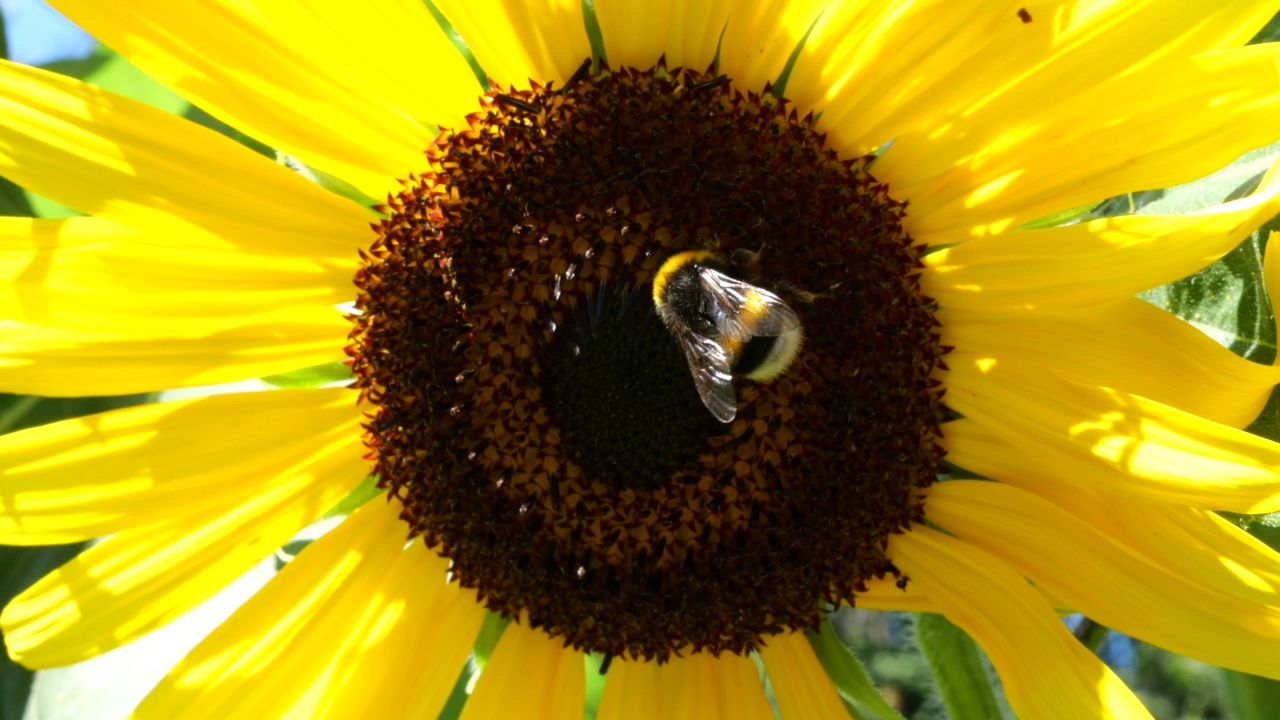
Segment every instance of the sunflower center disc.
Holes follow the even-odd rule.
[[[882,552],[889,535],[924,517],[918,490],[932,483],[940,461],[941,390],[930,379],[942,356],[931,301],[918,292],[918,252],[900,224],[904,210],[866,170],[871,158],[841,160],[805,118],[769,92],[743,94],[723,77],[661,67],[646,71],[628,69],[583,77],[564,87],[494,94],[466,128],[443,131],[427,152],[431,168],[391,199],[356,280],[360,310],[349,348],[363,397],[378,409],[366,430],[382,485],[404,504],[408,528],[453,562],[453,580],[475,589],[491,610],[517,617],[580,649],[663,661],[675,652],[748,652],[774,633],[817,626],[821,602],[850,602],[868,579],[895,572]],[[733,423],[719,424],[701,403],[682,352],[654,313],[649,287],[656,268],[676,251],[758,252],[760,285],[780,289],[804,325],[805,343],[796,363],[771,383],[735,382],[739,406]]]

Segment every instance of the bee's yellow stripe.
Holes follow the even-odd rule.
[[[668,258],[656,272],[653,279],[653,290],[652,294],[655,305],[661,305],[664,301],[667,283],[671,275],[686,264],[716,256],[714,252],[703,250],[698,251],[687,251],[678,253]]]

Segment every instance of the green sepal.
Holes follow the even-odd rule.
[[[808,28],[788,57],[781,72],[771,86],[771,91],[774,97],[783,97],[791,74],[809,36],[818,23],[818,19],[816,17],[814,21]]]
[[[387,493],[377,486],[377,475],[368,475],[350,492],[317,520],[322,521],[334,517],[349,515],[370,501]]]
[[[851,717],[859,720],[863,717],[858,708],[865,708],[883,720],[903,720],[902,715],[890,705],[873,682],[860,662],[839,638],[829,621],[824,619],[816,632],[806,630],[806,635],[817,657],[837,691]]]
[[[311,167],[294,157],[277,150],[276,155],[277,162],[292,170],[308,180],[338,195],[346,198],[370,210],[383,201],[373,198],[346,181],[320,170]]]
[[[510,620],[490,611],[485,618],[475,640],[472,653],[465,663],[445,706],[436,720],[457,720],[461,715],[473,687],[506,628],[510,624]]]
[[[431,0],[423,0],[424,4],[456,50],[463,56],[482,88],[486,91],[492,90],[488,75],[479,64],[465,41],[439,9],[435,5]]]
[[[602,33],[594,5],[594,0],[582,0],[582,7],[584,18],[585,31],[588,38],[592,53],[593,65],[593,72],[599,73],[603,66],[607,66],[608,62]]]
[[[304,368],[262,378],[263,382],[267,383],[275,387],[288,389],[311,388],[353,381],[354,377],[349,366],[341,361],[332,362]]]
[[[984,665],[976,644],[965,632],[941,615],[929,613],[913,613],[917,643],[928,662],[950,718],[970,720],[1000,720],[1002,716]]]
[[[510,619],[493,612],[488,612],[483,622],[474,645],[473,650],[476,662],[480,669],[483,670],[506,629],[511,623]]]
[[[585,703],[584,720],[593,720],[597,715],[607,678],[607,674],[600,672],[604,659],[604,655],[600,653],[584,653],[585,691]]]
[[[1098,207],[1099,203],[1093,202],[1063,211],[1032,221],[1020,226],[1015,230],[1028,230],[1050,228],[1069,224],[1076,220],[1084,217]]]

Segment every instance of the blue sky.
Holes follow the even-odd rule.
[[[4,16],[10,59],[26,64],[41,65],[55,60],[88,55],[97,44],[92,38],[50,7],[42,0],[0,0],[0,10]]]

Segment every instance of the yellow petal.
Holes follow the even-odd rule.
[[[660,667],[655,662],[626,660],[617,657],[611,664],[597,713],[597,720],[645,720],[660,717],[658,692]]]
[[[464,708],[461,720],[501,720],[517,717],[533,720],[582,720],[585,704],[585,665],[582,653],[564,646],[561,640],[551,638],[539,630],[528,628],[518,623],[512,623],[505,630]]]
[[[826,10],[798,62],[786,93],[802,106],[822,111],[822,127],[830,132],[833,144],[847,155],[859,155],[908,132],[927,136],[985,123],[1000,129],[1027,116],[1028,111],[1056,101],[1066,101],[1102,80],[1164,56],[1183,56],[1242,44],[1270,19],[1275,7],[1262,0],[1187,2],[1181,0],[1132,0],[1128,2],[1040,2],[1024,4],[1033,21],[1024,23],[1016,6],[1003,2],[923,3],[846,3]]]
[[[353,258],[325,258],[300,250],[296,257],[255,252],[252,248],[206,248],[190,235],[149,234],[100,218],[80,217],[55,220],[0,218],[0,281],[0,316],[37,326],[90,329],[115,326],[122,333],[143,338],[195,337],[253,322],[264,323],[288,320],[298,324],[309,323],[339,331],[344,321],[332,308],[353,298],[351,280],[357,266]]]
[[[720,42],[719,71],[732,79],[736,87],[745,91],[761,92],[766,82],[777,81],[790,56],[823,10],[825,4],[819,0],[764,0],[760,2],[731,4]]]
[[[391,17],[402,27],[385,26],[386,42],[403,60],[411,32],[422,52],[417,61],[390,78],[381,73],[394,58],[376,59],[381,47],[377,21],[353,19],[365,4],[343,8],[336,3],[327,4],[323,12],[336,14],[327,22],[300,10],[296,4],[254,4],[199,0],[176,5],[158,0],[140,0],[126,13],[93,0],[58,0],[57,9],[153,77],[212,115],[317,168],[344,178],[375,198],[384,197],[396,178],[426,167],[423,151],[431,140],[434,123],[457,124],[467,105],[461,104],[466,86],[476,95],[474,78],[438,26],[402,9]],[[430,77],[404,85],[404,96],[416,94],[422,99],[406,102],[388,92],[398,78],[412,72]],[[412,115],[425,107],[433,114],[420,117],[431,125],[424,126]],[[341,32],[349,25],[354,36],[350,40]]]
[[[442,560],[430,560],[417,543],[406,547],[404,526],[398,519],[400,503],[374,500],[304,550],[283,571],[200,644],[152,691],[135,712],[136,718],[192,718],[277,717],[314,696],[313,687],[332,683],[345,698],[355,677],[344,674],[373,656],[386,663],[382,654],[405,644],[394,636],[423,622],[452,620],[458,625],[421,638],[436,643],[416,649],[417,657],[430,650],[430,661],[413,668],[399,665],[397,656],[389,659],[401,673],[384,679],[395,684],[403,713],[409,688],[398,681],[431,671],[448,677],[442,682],[451,687],[474,639],[483,611],[443,581]],[[424,621],[420,611],[448,606],[451,614]],[[435,594],[452,593],[465,599],[461,608]],[[438,690],[423,706],[444,703]],[[421,573],[426,582],[418,586],[413,573]]]
[[[706,70],[719,52],[718,71],[731,79],[740,90],[761,92],[765,84],[778,79],[788,60],[821,12],[824,4],[819,0],[766,0],[750,3],[735,3],[728,0],[699,0],[695,2],[670,2],[630,3],[623,0],[605,0],[594,3],[609,61],[614,66],[650,67],[665,53],[668,68],[685,67],[699,71]]]
[[[640,3],[623,0],[596,0],[594,5],[609,63],[614,67],[630,66],[641,69],[652,67],[665,53],[668,68],[685,67],[702,72],[710,66],[715,56],[719,38],[734,4],[728,0],[694,0],[687,2],[672,0],[656,0]]]
[[[359,443],[361,415],[355,406],[355,393],[346,388],[219,395],[130,408],[58,422],[0,436],[0,544],[54,544],[75,542],[179,517],[196,516],[211,507],[243,505],[257,495],[305,476],[327,447]]]
[[[929,128],[899,136],[876,164],[876,177],[889,182],[898,196],[910,199],[912,209],[904,224],[914,236],[929,243],[954,242],[998,226],[1014,227],[1049,214],[1129,191],[1171,186],[1211,173],[1247,151],[1275,140],[1278,132],[1268,118],[1280,110],[1280,45],[1266,44],[1186,58],[1173,58],[1098,85],[1060,105],[1058,87],[1048,87],[1012,120],[995,123],[989,106],[946,129]]]
[[[1280,595],[1272,596],[1272,605],[1248,601],[1173,574],[1114,542],[1074,515],[1031,493],[997,483],[958,481],[932,486],[926,507],[929,519],[966,541],[991,552],[1066,603],[1109,627],[1176,652],[1222,667],[1274,678],[1280,677],[1280,666],[1275,661],[1280,645]]]
[[[1011,708],[1021,720],[1099,718],[1122,720],[1151,717],[1124,683],[1069,633],[1053,609],[1029,583],[998,558],[970,544],[917,525],[910,532],[892,537],[889,549],[894,561],[936,601],[947,618],[967,632],[983,649],[998,672]]]
[[[759,653],[769,677],[781,717],[787,720],[825,720],[844,717],[847,712],[809,642],[802,632],[771,636]]]
[[[612,663],[597,717],[601,720],[646,720],[650,718],[663,718],[669,720],[771,720],[775,717],[764,692],[758,670],[750,658],[725,652],[717,658],[705,652],[672,659],[660,666],[653,662],[617,659]]]
[[[158,342],[102,331],[97,332],[40,327],[0,320],[0,389],[6,392],[61,397],[127,394],[190,386],[207,385],[272,375],[290,370],[343,360],[343,333],[317,331],[313,326],[293,326],[283,323],[269,326],[247,325],[194,341]]]
[[[367,244],[371,216],[368,211],[301,178],[297,174],[215,132],[152,107],[57,74],[7,62],[0,63],[0,165],[0,173],[25,188],[84,212],[162,237],[183,235],[182,246],[233,250],[252,247],[254,254],[333,258],[348,262],[357,247]]]
[[[948,356],[946,403],[954,410],[987,427],[1010,444],[1045,463],[1056,464],[1063,477],[1088,487],[1097,482],[1118,492],[1155,501],[1246,513],[1270,512],[1280,508],[1280,444],[1123,391],[1072,383],[1030,366],[1022,358],[1010,355],[954,353]]]
[[[336,647],[323,651],[329,665],[313,679],[311,687],[290,710],[291,717],[330,718],[436,717],[442,710],[478,634],[486,613],[474,592],[446,582],[449,562],[417,541],[400,553],[381,579],[373,579],[359,590],[369,596],[359,623],[336,636]],[[244,712],[252,714],[255,708],[246,704]],[[394,552],[391,543],[381,552]]]
[[[561,87],[593,53],[585,29],[582,0],[438,0],[434,3],[466,43],[481,67],[503,89],[511,85],[527,89],[531,80],[543,85],[554,80]]]
[[[1212,512],[1187,507],[1148,502],[1123,494],[1123,485],[1103,477],[1089,485],[1056,475],[1057,466],[1036,460],[1004,442],[977,423],[967,419],[946,424],[946,444],[959,450],[948,457],[967,469],[1046,498],[1147,559],[1172,573],[1256,602],[1273,602],[1280,591],[1280,555],[1252,536]]]
[[[47,668],[86,659],[126,643],[178,617],[230,584],[350,492],[367,471],[358,435],[352,434],[315,449],[314,455],[277,478],[261,477],[264,488],[252,498],[232,507],[217,504],[156,525],[126,530],[91,548],[37,582],[6,606],[0,618],[11,657],[29,667]]]
[[[1072,382],[1118,388],[1231,427],[1245,427],[1257,417],[1280,378],[1280,368],[1253,363],[1232,353],[1186,322],[1137,298],[1127,297],[1113,303],[1070,312],[965,311],[939,311],[943,343],[970,354],[1032,358],[1041,368]]]
[[[318,3],[307,0],[258,0],[253,5],[265,23],[288,36],[286,42],[301,52],[313,64],[327,60],[355,79],[359,93],[375,102],[408,115],[430,129],[440,125],[462,127],[467,114],[477,111],[477,98],[482,89],[470,68],[421,0],[363,0],[358,3],[338,2]],[[219,63],[225,62],[227,50],[212,43],[205,47],[211,57],[217,52]],[[310,78],[314,82],[325,82],[325,78]],[[227,96],[231,102],[242,102],[233,96]],[[351,92],[350,87],[337,90]]]
[[[902,587],[898,587],[899,579],[888,576],[883,578],[866,581],[867,589],[857,593],[854,604],[857,608],[872,610],[892,610],[922,612],[940,612],[918,585],[908,582],[904,583]]]
[[[1280,211],[1280,171],[1274,166],[1254,194],[1192,215],[1115,217],[1050,229],[1010,232],[971,240],[930,254],[923,259],[928,269],[920,278],[924,292],[949,308],[1001,309],[1072,308],[1105,303],[1185,277],[1211,264],[1242,242],[1256,227]]]
[[[936,110],[933,99],[942,100],[950,90],[938,81],[949,78],[953,84],[961,78],[969,90],[1003,80],[1008,71],[1005,62],[987,63],[980,61],[989,43],[1003,48],[1012,64],[1036,51],[1026,30],[1019,34],[997,19],[1017,18],[1006,6],[991,2],[940,3],[894,3],[878,0],[874,2],[834,4],[823,11],[798,58],[785,93],[801,107],[822,113],[820,124],[834,147],[845,157],[863,155],[894,137],[872,129],[888,120],[893,127],[906,123],[897,116],[905,113],[909,119]],[[949,76],[958,64],[969,70],[955,79]],[[921,89],[933,90],[920,96]]]
[[[4,390],[52,396],[130,393],[256,377],[342,359],[341,348],[350,325],[334,305],[350,300],[354,262],[348,257],[327,257],[300,247],[296,256],[264,246],[237,247],[216,237],[174,229],[136,230],[99,217],[50,220],[0,217],[0,279],[8,280],[0,299],[0,366],[16,370],[4,374]]]
[[[1156,506],[1123,502],[1110,497],[1103,497],[1108,512],[1122,530],[1118,535],[1131,547],[1139,550],[1179,576],[1255,602],[1280,605],[1280,554],[1247,532],[1214,513],[1191,508]]]

